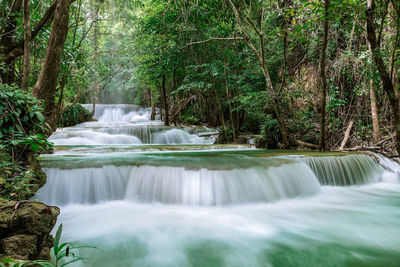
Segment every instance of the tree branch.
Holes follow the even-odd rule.
[[[242,40],[245,38],[239,37],[232,37],[224,38],[214,37],[206,40],[195,42],[188,43],[182,47],[180,48],[182,49],[187,47],[188,46],[202,44],[207,43],[213,41],[227,41],[238,40]]]

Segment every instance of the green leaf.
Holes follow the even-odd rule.
[[[61,237],[62,231],[63,226],[62,223],[61,223],[58,228],[56,234],[54,241],[54,254],[57,255],[59,251],[59,242]]]
[[[35,113],[38,118],[40,121],[41,122],[43,123],[45,120],[44,116],[39,112],[37,110]]]

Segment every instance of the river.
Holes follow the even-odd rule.
[[[164,127],[161,121],[150,121],[150,109],[132,105],[97,105],[95,117],[99,120],[67,128],[59,129],[48,139],[55,143],[55,154],[41,155],[41,163],[47,176],[47,184],[39,190],[36,198],[48,204],[60,206],[61,212],[58,221],[64,225],[63,240],[97,247],[78,251],[87,260],[78,264],[82,266],[104,267],[117,266],[319,266],[400,266],[400,166],[392,160],[373,154],[257,150],[248,145],[213,145],[216,130],[205,127]]]

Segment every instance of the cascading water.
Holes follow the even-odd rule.
[[[320,266],[398,266],[400,259],[400,209],[399,164],[379,155],[335,153],[280,152],[250,149],[242,146],[225,146],[211,145],[216,130],[203,127],[164,127],[160,121],[149,121],[151,109],[130,105],[96,105],[96,117],[100,120],[58,130],[50,139],[55,143],[55,154],[41,156],[41,163],[47,176],[47,184],[39,190],[36,199],[62,207],[58,223],[63,223],[65,240],[94,246],[98,249],[84,249],[79,252],[89,259],[80,266]]]
[[[162,126],[162,121],[150,121],[151,113],[151,108],[142,108],[136,105],[96,105],[96,111],[94,117],[99,121],[83,123],[74,127],[62,128],[58,130],[48,139],[57,146],[101,145],[118,144],[192,144],[200,143],[203,144],[210,144],[215,141],[211,136],[204,137],[199,136],[203,133],[217,133],[212,129],[204,127],[199,127],[195,129],[188,127],[174,128]],[[91,110],[92,106],[86,103],[85,107]],[[160,117],[157,114],[156,118]]]

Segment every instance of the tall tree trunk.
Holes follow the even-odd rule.
[[[386,69],[379,46],[378,47],[377,41],[376,34],[374,26],[374,21],[375,5],[374,0],[367,0],[366,20],[367,26],[367,38],[370,44],[370,47],[375,64],[379,72],[382,83],[383,88],[386,93],[388,97],[392,114],[392,125],[396,135],[395,140],[397,153],[400,155],[400,122],[399,105],[399,101],[396,96],[392,80],[387,69]]]
[[[72,0],[58,0],[54,18],[52,28],[44,62],[37,81],[34,87],[33,92],[34,96],[44,100],[45,108],[44,113],[50,126],[54,129],[56,125],[55,96],[59,73],[60,75],[62,53],[68,30],[69,16],[69,11]]]
[[[277,117],[282,137],[283,145],[284,148],[289,148],[290,146],[287,136],[286,120],[281,108],[280,94],[275,89],[272,83],[268,69],[266,65],[265,58],[265,49],[264,44],[265,34],[263,28],[264,23],[263,19],[264,15],[264,9],[261,10],[261,16],[259,16],[259,23],[254,22],[256,21],[251,20],[250,15],[244,16],[240,15],[238,10],[232,0],[228,0],[228,2],[231,7],[233,11],[238,25],[244,38],[243,39],[251,50],[252,50],[258,61],[260,65],[263,72],[264,77],[266,84],[266,90],[272,98],[273,102],[274,111]],[[251,34],[247,28],[242,25],[246,22],[254,31],[258,35],[259,47],[258,50],[250,38]],[[255,25],[259,24],[260,28]]]
[[[31,42],[31,32],[30,11],[30,0],[24,0],[23,16],[24,32],[24,48],[23,67],[22,82],[22,86],[21,86],[23,90],[28,91],[29,87],[29,82],[30,64]]]
[[[233,114],[232,110],[232,106],[230,102],[231,98],[231,94],[230,94],[228,81],[226,69],[226,64],[224,60],[224,73],[225,81],[226,97],[229,102],[228,104],[229,108],[229,111],[231,124],[233,135],[233,141],[236,141],[237,137],[237,133],[235,127]],[[222,106],[221,109],[222,111]]]
[[[153,97],[153,93],[151,88],[149,88],[150,93],[151,107],[152,111],[151,112],[151,120],[155,120],[156,112],[154,101]]]
[[[15,63],[16,59],[24,54],[24,40],[17,42],[15,32],[17,25],[18,13],[22,9],[24,0],[14,0],[12,4],[8,13],[10,14],[6,19],[6,21],[2,23],[5,27],[0,29],[1,34],[0,39],[0,59],[4,62],[5,68],[0,68],[0,79],[3,83],[12,84],[15,80]],[[31,39],[35,38],[48,22],[51,19],[57,4],[57,1],[54,1],[34,27],[31,33]]]
[[[98,27],[97,23],[99,10],[99,6],[95,7],[94,8],[92,2],[88,2],[90,3],[90,8],[92,17],[92,21],[94,30],[93,40],[94,52],[94,58],[95,66],[97,66],[98,54]],[[99,89],[99,83],[98,79],[99,79],[97,70],[95,68],[94,75],[94,80],[92,94],[92,111],[91,113],[92,117],[95,113],[96,105],[98,99]]]
[[[166,78],[165,74],[163,74],[162,79],[162,95],[163,107],[165,111],[164,125],[167,126],[169,126],[169,118],[168,103],[166,93]]]
[[[319,150],[322,151],[326,150],[326,106],[327,90],[326,67],[326,51],[328,43],[329,18],[329,12],[330,0],[325,0],[324,9],[324,21],[323,25],[324,31],[320,57],[320,65],[321,87],[321,93],[322,93],[320,109],[321,109],[320,126],[321,128],[319,146]]]
[[[373,87],[373,82],[371,81],[370,95],[371,107],[371,112],[373,128],[373,137],[375,142],[377,142],[379,141],[381,137],[379,123],[378,112],[376,96],[376,93]]]

